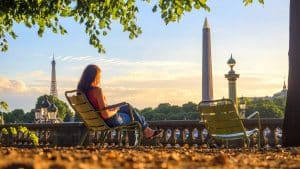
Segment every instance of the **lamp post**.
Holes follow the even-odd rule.
[[[48,108],[50,105],[49,101],[48,100],[47,96],[44,96],[44,98],[41,104],[41,116],[43,120],[44,118],[44,122],[47,122],[48,120]]]
[[[57,118],[57,113],[58,109],[56,105],[54,103],[52,99],[49,103],[49,101],[47,97],[48,96],[44,96],[42,100],[41,104],[37,104],[36,106],[35,113],[35,123],[55,123],[60,121]]]
[[[41,106],[40,108],[37,104],[36,106],[35,111],[35,123],[40,123],[40,120],[42,119],[41,110]]]
[[[2,111],[1,113],[1,124],[3,125],[4,124],[3,113]]]
[[[237,97],[236,97],[237,95],[236,82],[239,77],[239,74],[236,74],[233,68],[234,67],[236,63],[235,58],[234,60],[231,54],[229,61],[228,59],[227,63],[230,68],[230,72],[229,70],[228,74],[225,74],[225,78],[229,79],[228,80],[228,84],[229,98],[230,99],[233,101],[236,106],[238,106],[237,101]]]
[[[243,97],[241,97],[239,104],[240,111],[239,115],[240,113],[240,118],[245,118],[246,103]]]
[[[52,102],[48,108],[47,110],[48,112],[47,116],[51,123],[56,123],[54,122],[58,119],[56,118],[57,112],[57,108],[53,102]]]

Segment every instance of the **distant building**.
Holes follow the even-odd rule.
[[[280,91],[274,94],[272,95],[274,96],[270,96],[256,97],[247,97],[248,100],[256,100],[258,99],[271,100],[278,98],[285,98],[287,97],[287,93],[288,89],[287,89],[285,81],[284,81],[283,85],[283,89]]]
[[[284,80],[283,89],[279,92],[275,93],[272,97],[272,99],[276,98],[285,97],[287,96],[287,90],[288,92],[286,85],[285,81]]]

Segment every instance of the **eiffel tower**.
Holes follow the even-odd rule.
[[[56,63],[54,57],[54,56],[53,54],[53,59],[51,63],[52,63],[52,69],[51,78],[51,82],[50,95],[52,95],[56,97],[58,97],[57,90],[56,75],[55,65]]]

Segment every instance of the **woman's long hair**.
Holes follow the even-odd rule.
[[[92,65],[88,65],[84,70],[81,77],[79,82],[77,86],[77,89],[82,91],[83,93],[87,93],[92,87],[92,83],[96,80],[97,74],[99,74],[101,72],[100,68],[96,65],[90,64]]]

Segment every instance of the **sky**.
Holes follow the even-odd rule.
[[[56,60],[56,71],[59,99],[66,101],[63,91],[75,89],[84,68],[89,64],[97,64],[102,69],[102,89],[110,104],[126,101],[138,108],[155,107],[160,103],[169,103],[173,105],[181,105],[190,101],[197,103],[201,101],[202,47],[202,25],[206,16],[211,28],[213,82],[214,98],[228,97],[228,81],[223,77],[229,70],[227,62],[231,54],[237,63],[234,69],[241,76],[237,81],[237,96],[251,97],[270,96],[282,89],[283,82],[288,76],[288,52],[289,2],[284,0],[265,0],[264,6],[255,2],[247,7],[243,6],[242,0],[211,0],[207,3],[211,8],[210,12],[202,10],[195,10],[184,15],[181,21],[165,25],[159,13],[151,13],[152,6],[144,2],[138,2],[139,12],[137,16],[137,24],[142,27],[143,33],[136,39],[132,40],[128,39],[128,33],[122,32],[122,27],[115,21],[112,26],[112,30],[101,40],[106,49],[107,54],[98,54],[96,49],[89,45],[89,38],[85,33],[83,25],[78,24],[71,19],[62,19],[61,23],[67,29],[68,34],[63,36],[46,31],[42,39],[38,37],[36,28],[29,29],[21,25],[15,25],[14,29],[18,36],[16,40],[9,39],[9,51],[0,53],[0,99],[8,103],[10,110],[19,108],[29,111],[34,107],[38,96],[50,93],[51,63],[53,53]]]

